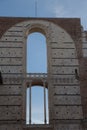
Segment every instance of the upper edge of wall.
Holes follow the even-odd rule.
[[[80,18],[37,18],[23,17],[0,17],[0,39],[5,32],[7,30],[14,25],[21,22],[31,20],[43,20],[51,22],[59,26],[65,30],[70,34],[73,39],[74,40],[75,40],[81,36],[81,27]]]

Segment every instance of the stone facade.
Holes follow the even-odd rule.
[[[86,52],[87,46],[87,32],[82,30],[82,25],[81,27],[80,19],[76,18],[9,18],[1,17],[0,20],[0,66],[2,74],[3,80],[3,85],[0,85],[0,130],[25,130],[38,129],[43,130],[41,129],[58,130],[87,130],[87,72],[87,50]],[[31,83],[36,84],[41,84],[41,80],[43,83],[45,79],[47,88],[48,86],[49,102],[49,125],[26,125],[26,94],[27,84]],[[39,32],[45,35],[47,43],[47,56],[48,62],[47,60],[48,70],[47,75],[44,79],[44,76],[40,81],[40,77],[32,79],[31,76],[27,76],[26,71],[26,43],[28,35],[34,32]]]

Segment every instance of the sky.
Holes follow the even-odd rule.
[[[47,17],[58,18],[63,17],[72,18],[76,17],[77,18],[81,18],[81,23],[85,30],[87,29],[87,0],[0,0],[0,16],[13,17]],[[34,73],[35,72],[43,72],[43,73],[47,72],[47,60],[46,53],[47,55],[46,45],[46,41],[45,37],[41,34],[37,33],[30,34],[27,40],[27,70],[28,74],[30,72]],[[42,88],[40,89],[33,87],[32,90],[32,110],[33,118],[33,123],[42,123],[43,117],[42,111],[43,107],[43,92]],[[27,100],[29,103],[28,96],[29,96],[27,93]],[[29,104],[27,107],[27,110],[29,110]],[[29,119],[27,115],[27,120]],[[36,106],[40,106],[39,108]],[[35,98],[36,96],[37,98],[37,99]],[[39,117],[40,115],[40,119]],[[37,53],[34,53],[35,52]],[[27,114],[28,116],[28,113]]]
[[[44,35],[40,33],[33,33],[29,35],[27,41],[27,72],[30,73],[38,73],[42,72],[43,73],[47,73],[47,54],[46,43],[46,39]],[[35,52],[37,53],[34,53]]]

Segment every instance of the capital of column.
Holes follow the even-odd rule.
[[[29,80],[27,84],[27,86],[31,87],[32,85],[32,80]]]
[[[46,87],[46,80],[43,80],[43,86]]]

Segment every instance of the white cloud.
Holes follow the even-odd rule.
[[[54,0],[56,1],[52,0],[51,1],[51,5],[49,2],[49,8],[48,6],[49,10],[49,11],[51,14],[52,15],[55,17],[63,17],[67,16],[69,12],[68,13],[68,8],[66,8],[66,6],[65,2],[63,2],[59,0]]]
[[[54,5],[53,12],[56,18],[57,17],[63,17],[67,15],[67,12],[63,5],[56,5],[55,7]]]
[[[33,124],[44,124],[44,121],[38,120],[35,119],[32,123]]]

